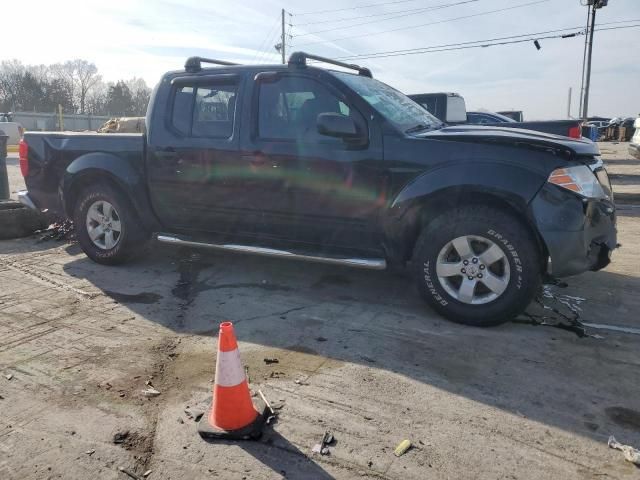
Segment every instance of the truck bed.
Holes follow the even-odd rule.
[[[29,150],[28,173],[24,180],[32,201],[38,207],[46,207],[54,214],[64,215],[64,206],[59,193],[61,185],[57,181],[64,182],[66,173],[72,173],[81,166],[73,162],[80,157],[84,168],[93,161],[97,162],[107,157],[113,159],[114,164],[121,163],[128,164],[137,175],[144,176],[144,160],[145,138],[144,134],[100,134],[93,132],[26,132],[24,138]]]

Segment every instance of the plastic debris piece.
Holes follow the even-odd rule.
[[[13,378],[13,374],[8,374],[6,376],[5,374],[5,378],[8,380],[11,380]]]
[[[151,387],[144,390],[142,390],[142,394],[147,397],[155,397],[160,395],[161,394],[159,391],[152,387]]]
[[[279,360],[276,358],[264,358],[263,360],[265,364],[269,365],[271,364],[275,364],[279,363]]]
[[[631,446],[622,444],[617,441],[614,436],[610,436],[608,442],[608,447],[619,450],[623,452],[625,460],[635,464],[635,465],[640,466],[640,450],[636,449]]]
[[[152,470],[148,470],[143,473],[143,477],[145,477],[145,478],[149,476],[152,472]]]
[[[262,391],[259,389],[258,388],[258,393],[265,404],[269,410],[272,416],[274,416],[277,414],[276,413],[269,402],[266,398]]]
[[[84,453],[88,455],[91,455],[95,453],[95,449],[91,449],[84,452]]]
[[[412,445],[410,440],[405,439],[395,448],[394,452],[395,456],[399,457],[405,453],[410,449]]]

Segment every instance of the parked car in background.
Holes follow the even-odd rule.
[[[486,124],[507,123],[517,123],[514,119],[497,113],[489,112],[467,112],[467,123],[472,124],[477,124],[482,125]]]
[[[16,122],[6,121],[4,122],[0,122],[0,131],[4,132],[4,134],[8,136],[7,145],[18,145],[18,144],[24,133],[24,129],[21,124]]]
[[[374,269],[408,265],[420,293],[435,310],[451,320],[478,326],[496,325],[521,313],[538,292],[544,275],[567,276],[605,267],[616,244],[615,212],[610,184],[596,143],[517,129],[464,125],[448,127],[402,93],[373,78],[368,69],[296,51],[285,65],[239,65],[196,57],[188,59],[184,70],[166,73],[150,98],[146,134],[105,134],[28,132],[20,146],[20,165],[28,190],[18,193],[22,203],[73,218],[80,247],[92,260],[104,264],[118,264],[140,253],[150,239],[177,246],[200,247]],[[308,59],[351,69],[356,73],[329,70],[306,64]],[[203,69],[203,63],[221,65]]]
[[[511,118],[515,121],[518,122],[523,122],[524,120],[524,116],[522,111],[499,111],[498,114]]]
[[[640,117],[637,117],[634,122],[635,132],[631,140],[629,147],[629,153],[636,158],[640,159]]]
[[[531,130],[574,138],[583,138],[582,121],[576,120],[518,122],[501,114],[478,112],[472,112],[471,121],[466,111],[465,99],[457,93],[428,93],[426,94],[414,94],[408,96],[442,121],[448,124],[475,123],[490,126],[499,126]],[[590,133],[587,138],[591,137]]]

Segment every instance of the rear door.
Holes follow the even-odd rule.
[[[262,218],[260,211],[274,201],[271,179],[263,174],[265,164],[260,159],[239,151],[240,120],[244,95],[243,77],[236,74],[213,75],[177,77],[173,79],[168,101],[169,107],[164,125],[156,124],[150,142],[147,167],[152,201],[157,213],[166,226],[176,230],[189,230],[236,235],[259,235]]]

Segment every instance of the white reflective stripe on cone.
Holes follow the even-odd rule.
[[[229,387],[236,386],[243,382],[246,378],[240,358],[239,350],[236,348],[235,350],[226,352],[218,351],[215,378],[215,383],[220,386]]]

